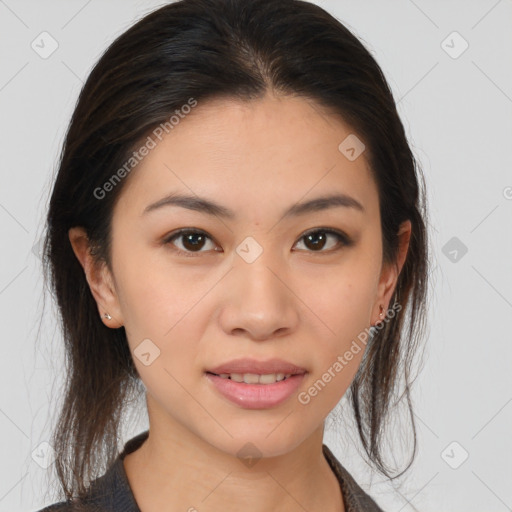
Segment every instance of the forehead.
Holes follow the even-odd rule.
[[[364,152],[354,160],[349,160],[339,148],[341,143],[355,133],[339,117],[328,113],[310,99],[289,96],[279,97],[268,94],[263,98],[246,102],[224,98],[197,104],[189,114],[181,116],[178,123],[159,139],[152,134],[155,145],[130,174],[122,194],[121,208],[124,202],[141,213],[147,205],[172,192],[178,192],[215,198],[216,202],[254,218],[262,207],[269,205],[284,205],[334,192],[349,194],[363,204],[370,214],[377,197],[377,192],[368,167]]]

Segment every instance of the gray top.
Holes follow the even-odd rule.
[[[141,512],[136,502],[127,478],[123,463],[124,456],[134,451],[148,438],[149,431],[147,430],[126,442],[123,450],[105,474],[92,482],[87,495],[80,506],[67,501],[56,503],[38,511],[39,512],[65,512],[82,510],[86,512]],[[327,446],[323,443],[323,453],[339,482],[345,506],[346,512],[384,512],[368,494],[367,495],[336,458]]]

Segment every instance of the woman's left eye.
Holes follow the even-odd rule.
[[[353,245],[353,241],[344,233],[330,228],[320,228],[310,231],[302,235],[296,245],[304,240],[303,244],[309,252],[329,252],[340,248],[343,246],[349,246]],[[207,252],[202,250],[209,241],[215,248],[215,244],[210,236],[200,230],[183,229],[173,233],[163,240],[164,245],[171,243],[175,248],[176,252],[181,255],[192,256],[196,253]],[[181,248],[175,244],[175,240],[181,240]],[[329,237],[336,240],[334,243],[328,244]],[[213,248],[217,252],[222,252],[222,250]]]
[[[299,241],[305,240],[304,245],[309,249],[313,248],[313,252],[327,252],[346,246],[352,245],[352,240],[346,235],[340,231],[337,231],[333,229],[323,228],[325,229],[316,229],[305,234],[300,237]],[[337,239],[336,243],[330,245],[325,251],[323,250],[327,244],[329,237]]]
[[[305,240],[304,245],[309,249],[313,248],[312,252],[329,252],[340,248],[343,246],[349,246],[353,245],[353,241],[345,234],[339,231],[329,228],[318,228],[308,232],[300,237],[299,241]],[[333,244],[331,243],[327,250],[321,250],[326,247],[329,236],[338,240]]]

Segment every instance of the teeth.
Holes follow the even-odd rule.
[[[230,379],[240,383],[243,382],[249,384],[272,384],[280,381],[286,378],[291,377],[292,374],[277,373],[278,374],[267,374],[263,375],[246,373],[248,374],[241,374],[234,373],[230,374],[220,374],[220,378],[230,378]]]

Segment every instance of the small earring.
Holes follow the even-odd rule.
[[[381,318],[383,315],[383,313],[384,309],[382,305],[378,306],[380,307],[380,311],[381,311],[379,315]]]
[[[113,318],[107,313],[103,313],[105,314],[103,316],[107,319],[109,320]]]

